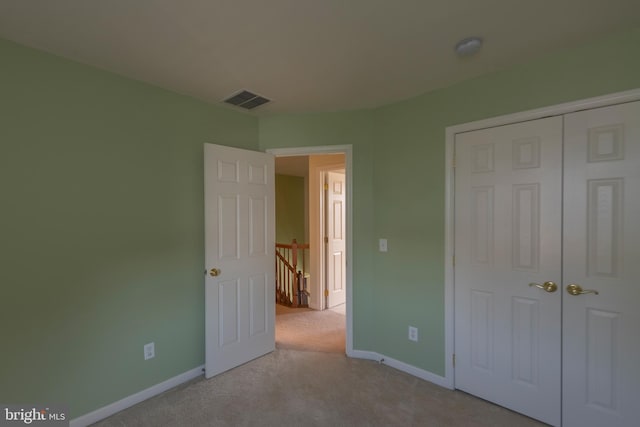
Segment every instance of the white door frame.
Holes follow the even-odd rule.
[[[311,278],[309,307],[318,310],[324,310],[326,306],[326,298],[325,294],[326,284],[326,266],[325,262],[327,246],[324,242],[326,227],[325,210],[326,196],[324,188],[326,172],[334,168],[340,168],[344,170],[345,166],[344,155],[338,163],[332,158],[328,158],[324,156],[332,157],[334,155],[309,155],[308,160],[307,202],[308,236],[311,250],[309,263]]]
[[[445,385],[452,389],[455,387],[455,383],[453,363],[455,330],[454,319],[454,231],[455,198],[454,189],[454,154],[455,134],[532,120],[550,116],[561,115],[578,111],[640,100],[640,88],[631,90],[540,108],[447,127],[446,131],[445,147],[446,151],[445,164],[445,320]]]
[[[352,328],[353,330],[352,305],[352,269],[353,261],[352,228],[352,187],[353,175],[352,171],[353,159],[353,154],[352,145],[336,145],[332,146],[321,146],[303,147],[281,148],[267,149],[266,152],[272,154],[277,157],[298,156],[304,156],[328,154],[345,154],[345,161],[344,165],[345,169],[346,187],[347,192],[346,197],[346,302],[346,352],[347,356],[354,357]]]

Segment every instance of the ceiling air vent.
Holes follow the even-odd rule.
[[[254,108],[264,104],[270,102],[270,100],[245,90],[244,90],[224,100],[224,102],[233,105],[246,109],[250,110]]]

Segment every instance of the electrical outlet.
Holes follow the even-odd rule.
[[[417,342],[418,340],[418,330],[416,327],[410,326],[409,325],[408,334],[408,338],[409,340]]]
[[[379,239],[379,251],[382,252],[386,252],[388,251],[387,240],[388,239]]]
[[[148,360],[155,357],[155,346],[154,342],[150,342],[152,343],[145,344],[144,347],[144,360]]]

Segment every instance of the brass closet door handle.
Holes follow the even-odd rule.
[[[557,284],[551,281],[547,281],[542,284],[543,285],[536,283],[529,283],[530,288],[531,287],[536,287],[550,293],[556,292],[558,288]]]
[[[215,277],[221,274],[221,270],[220,269],[212,268],[209,273],[211,275],[209,276]]]
[[[571,295],[576,296],[583,294],[587,294],[592,293],[599,296],[599,292],[596,290],[583,290],[581,286],[576,284],[571,284],[566,287],[567,292]]]

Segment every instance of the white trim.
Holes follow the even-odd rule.
[[[326,222],[326,193],[324,189],[327,171],[338,169],[344,170],[345,166],[344,156],[338,164],[333,159],[329,160],[322,155],[315,155],[309,158],[309,167],[308,171],[309,181],[309,238],[308,242],[311,249],[311,254],[309,266],[312,279],[310,287],[310,309],[323,310],[327,308],[327,298],[324,291],[327,287],[326,264],[326,254],[327,246],[324,241]]]
[[[186,382],[203,375],[204,364],[188,371],[129,396],[120,400],[71,420],[70,427],[84,427],[97,422],[139,403]]]
[[[453,168],[454,154],[454,144],[449,142],[450,137],[449,132],[449,128],[447,128],[447,132],[445,160],[446,162],[445,175],[445,279],[444,300],[445,358],[445,378],[447,381],[447,387],[453,389],[455,385],[455,373],[453,365],[454,343],[454,305],[455,301],[454,294],[454,267],[453,263],[454,247],[454,223],[453,219],[454,211],[454,175],[455,169]]]
[[[371,360],[375,361],[380,362],[381,356],[377,353],[369,351],[357,350],[351,350],[353,351],[347,352],[347,356],[352,357],[350,358],[355,358],[367,360]]]
[[[425,370],[421,369],[398,360],[381,355],[380,363],[384,364],[419,378],[449,389],[453,389],[453,387],[449,385],[447,378],[441,376]]]
[[[520,122],[533,120],[545,117],[562,115],[579,111],[636,101],[640,99],[640,89],[632,89],[632,90],[621,92],[575,101],[560,104],[496,117],[451,126],[446,128],[447,139],[449,138],[451,129],[451,136],[459,133],[493,127]]]
[[[195,368],[134,394],[96,410],[73,419],[70,422],[70,427],[85,427],[95,423],[146,400],[193,379],[203,375],[204,365]],[[446,388],[452,389],[446,378],[421,369],[375,352],[359,350],[353,350],[352,348],[347,350],[347,356],[365,360],[370,360],[385,364],[393,368]]]
[[[448,389],[453,389],[452,385],[450,385],[448,379],[400,361],[375,352],[355,350],[348,354],[348,356],[356,358],[375,361],[379,363],[384,364],[398,370]]]
[[[335,145],[331,146],[323,146],[267,149],[266,152],[278,157],[309,155],[320,154],[332,154],[345,153],[345,175],[347,184],[346,206],[347,210],[346,221],[347,234],[346,249],[347,254],[346,267],[346,352],[347,356],[353,353],[353,322],[352,311],[353,305],[352,301],[353,291],[352,287],[353,281],[353,230],[353,223],[352,219],[353,205],[353,150],[352,145]]]
[[[303,147],[281,148],[274,148],[265,150],[266,153],[270,153],[277,157],[301,156],[319,154],[336,154],[352,152],[352,144],[347,145],[337,145],[319,146]]]
[[[455,252],[454,243],[454,197],[455,193],[454,182],[454,170],[453,166],[455,135],[459,133],[538,119],[545,117],[562,115],[579,111],[597,108],[640,100],[640,89],[630,90],[556,105],[532,110],[525,111],[447,127],[445,131],[446,156],[445,173],[445,367],[445,378],[451,388],[455,388],[455,374],[452,364],[452,360],[454,352],[455,328],[454,274],[453,257]]]

